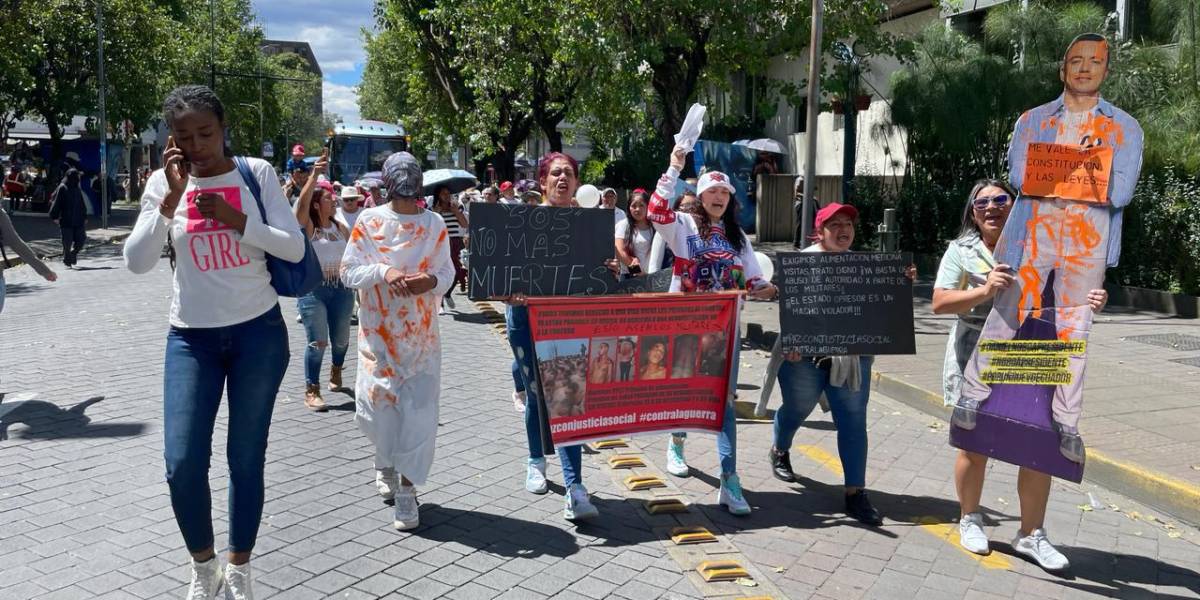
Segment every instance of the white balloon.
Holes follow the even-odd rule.
[[[755,254],[756,259],[763,274],[763,278],[767,281],[771,281],[774,273],[774,266],[772,261],[768,256],[761,252],[756,251]]]
[[[598,188],[590,184],[586,184],[577,188],[576,196],[576,200],[581,207],[589,208],[593,208],[599,205],[601,194]]]

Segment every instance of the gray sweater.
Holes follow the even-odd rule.
[[[34,268],[39,275],[45,276],[52,271],[38,258],[29,246],[20,238],[15,229],[8,214],[0,209],[0,235],[1,243],[11,249],[27,264]],[[6,266],[3,260],[0,260],[0,274],[2,274]]]

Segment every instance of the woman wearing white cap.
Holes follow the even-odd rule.
[[[363,197],[357,186],[344,186],[341,191],[340,196],[341,205],[337,209],[336,218],[352,230],[355,225],[357,220],[365,208],[362,204]]]
[[[701,292],[746,289],[753,298],[769,299],[778,295],[775,286],[764,279],[750,243],[738,224],[733,187],[724,173],[713,171],[705,173],[698,182],[698,202],[689,213],[670,210],[669,201],[690,148],[676,147],[672,152],[670,166],[658,183],[649,206],[649,218],[675,256],[674,273],[670,291]],[[716,439],[722,470],[718,499],[734,515],[748,515],[752,510],[744,498],[736,471],[736,417],[733,406],[733,390],[736,385],[740,340],[731,356],[730,387],[722,431]],[[683,456],[684,434],[673,434],[668,447],[667,468],[672,475],[685,477],[690,471]]]
[[[433,462],[439,407],[441,363],[440,333],[436,313],[441,297],[453,283],[454,273],[446,227],[439,215],[418,206],[423,176],[418,160],[406,151],[393,154],[383,163],[383,180],[388,192],[388,204],[365,210],[352,232],[341,265],[342,282],[361,291],[358,369],[355,388],[356,406],[355,421],[375,446],[376,486],[381,496],[395,500],[394,526],[403,531],[419,526],[419,513],[415,486],[424,484]]]

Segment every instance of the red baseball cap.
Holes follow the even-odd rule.
[[[853,220],[857,220],[859,214],[857,209],[853,206],[834,202],[822,207],[816,214],[814,225],[814,230],[820,230],[826,222],[836,214],[844,214]]]
[[[499,190],[503,192],[503,191],[507,191],[513,188],[513,183],[510,181],[503,181],[499,186]]]
[[[291,151],[292,155],[305,155],[305,149],[302,144],[296,144]]]

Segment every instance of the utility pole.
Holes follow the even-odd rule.
[[[209,0],[210,18],[210,50],[209,65],[210,67],[209,88],[215,92],[216,85],[215,84],[216,77],[215,58],[215,15],[214,0]]]
[[[815,180],[815,166],[817,147],[817,125],[820,103],[821,44],[822,34],[823,0],[813,0],[811,24],[811,32],[809,48],[810,60],[807,89],[807,110],[806,145],[804,179],[804,187],[800,220],[800,239],[795,241],[796,245],[805,244],[811,235],[812,217],[814,206]]]
[[[1193,88],[1197,88],[1197,56],[1196,23],[1195,18],[1196,6],[1196,2],[1188,2],[1189,22],[1189,28],[1192,54],[1191,69],[1193,81]]]
[[[107,125],[106,104],[105,100],[107,83],[105,72],[104,45],[103,0],[96,0],[96,12],[98,39],[98,69],[99,95],[98,99],[99,117],[100,179],[101,228],[107,228],[109,217],[108,203],[107,132]]]

